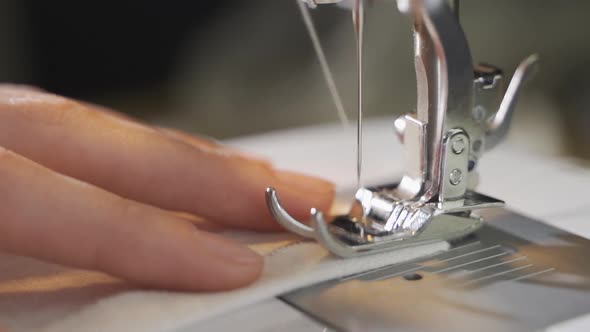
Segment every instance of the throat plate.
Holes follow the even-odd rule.
[[[323,283],[286,294],[280,298],[296,308],[338,331],[472,331],[509,331],[538,330],[578,316],[590,313],[590,265],[587,259],[590,249],[590,241],[509,211],[497,209],[484,211],[487,221],[486,225],[467,238],[453,244],[451,249],[433,256]]]

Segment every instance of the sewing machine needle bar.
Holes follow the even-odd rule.
[[[295,0],[300,10],[301,15],[311,40],[323,74],[325,80],[338,114],[339,120],[345,128],[349,125],[349,120],[343,105],[341,97],[338,90],[322,46],[320,41],[308,7],[303,1]]]

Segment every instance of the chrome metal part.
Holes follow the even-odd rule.
[[[415,118],[415,114],[406,114],[395,121],[396,127],[403,124],[403,128],[402,139],[404,155],[404,166],[405,172],[400,185],[397,189],[396,196],[401,199],[411,199],[417,196],[423,190],[424,184],[424,180],[427,174],[426,143],[426,134],[427,136],[426,124]]]
[[[318,6],[316,5],[327,4],[333,4],[341,2],[343,0],[300,0],[305,3],[311,8],[315,8]]]
[[[490,149],[494,147],[506,137],[519,94],[523,85],[526,81],[534,72],[538,66],[539,57],[536,53],[528,57],[520,63],[514,74],[500,105],[498,111],[491,117],[490,117],[486,127],[486,149]]]
[[[458,19],[459,1],[439,0],[397,0],[398,9],[414,20],[414,44],[418,99],[415,113],[403,115],[394,122],[395,132],[404,146],[405,173],[397,185],[358,189],[349,214],[325,220],[322,212],[312,209],[309,226],[294,219],[281,206],[276,193],[271,187],[267,191],[267,203],[275,219],[287,229],[306,238],[314,238],[334,254],[344,257],[355,256],[415,245],[437,240],[455,240],[473,232],[482,226],[483,220],[475,215],[474,211],[503,205],[502,201],[476,193],[474,189],[478,181],[477,166],[485,150],[494,146],[506,136],[518,95],[523,83],[535,67],[538,57],[533,55],[524,60],[516,71],[501,102],[502,72],[494,66],[481,64],[474,68],[467,40]],[[358,45],[362,46],[362,0],[354,0],[354,16]],[[359,61],[359,81],[362,76],[362,61]],[[320,1],[309,0],[308,3],[319,4]],[[359,97],[359,111],[363,101]]]
[[[267,188],[266,193],[266,199],[268,207],[275,220],[286,229],[305,238],[314,238],[314,232],[312,228],[298,221],[289,215],[286,211],[281,205],[276,192],[273,188]]]
[[[439,196],[439,202],[446,203],[452,201],[462,204],[462,199],[467,189],[466,175],[468,174],[469,149],[465,147],[470,145],[470,140],[465,131],[458,129],[454,129],[449,131],[443,141],[443,151],[444,161],[442,173],[447,176],[441,180],[441,192]],[[454,146],[463,145],[460,154],[455,151]]]
[[[450,249],[427,257],[329,281],[294,291],[280,297],[290,305],[339,331],[474,331],[543,331],[557,323],[590,313],[590,267],[587,263],[587,254],[590,250],[590,241],[509,211],[497,209],[481,212],[488,222],[465,240],[453,242]]]
[[[267,189],[267,203],[276,221],[289,230],[306,238],[314,238],[331,252],[340,257],[352,257],[429,243],[436,241],[457,239],[472,233],[483,225],[483,219],[470,213],[473,209],[501,207],[505,202],[468,190],[464,196],[462,205],[453,206],[435,202],[424,205],[416,205],[404,204],[391,195],[395,192],[396,184],[377,188],[360,188],[356,194],[356,202],[348,215],[338,216],[327,221],[319,210],[312,209],[310,227],[292,218],[281,205],[276,192],[271,188]]]

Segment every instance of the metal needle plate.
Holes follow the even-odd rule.
[[[296,308],[339,331],[469,331],[510,331],[537,330],[590,312],[590,264],[586,261],[590,250],[590,241],[528,218],[503,210],[485,211],[490,222],[470,237],[454,244],[450,250],[423,259],[350,276],[285,294],[282,299]]]

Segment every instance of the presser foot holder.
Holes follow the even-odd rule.
[[[396,200],[390,194],[397,185],[372,188],[362,188],[357,191],[355,203],[349,214],[337,216],[327,221],[323,213],[312,208],[309,225],[301,222],[290,216],[280,203],[277,193],[272,187],[266,190],[266,198],[269,209],[275,220],[286,229],[306,238],[315,240],[332,253],[343,258],[361,256],[442,241],[450,241],[462,238],[476,231],[484,224],[484,220],[471,212],[477,209],[503,206],[505,202],[468,190],[462,200],[444,203],[430,203],[419,205]]]

